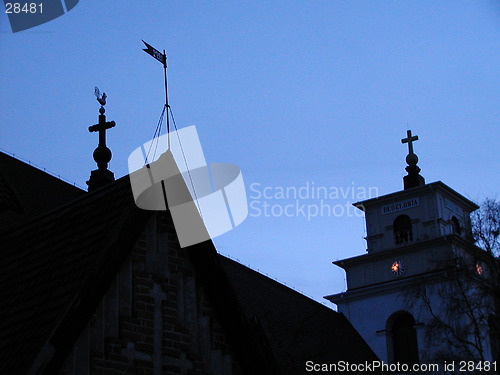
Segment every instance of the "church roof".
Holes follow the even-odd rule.
[[[239,301],[247,318],[255,320],[259,323],[268,339],[274,355],[285,374],[302,374],[304,370],[304,363],[309,360],[318,363],[336,363],[340,361],[355,363],[363,359],[369,361],[378,359],[372,351],[344,316],[309,298],[253,270],[221,255],[221,261],[235,291]]]
[[[133,245],[147,214],[136,207],[126,178],[110,187],[82,197],[17,229],[5,234],[0,245],[0,367],[3,373],[25,373],[49,340],[55,347],[58,333],[70,336],[72,330],[82,329],[84,317],[89,314],[82,305],[91,303],[93,293],[101,288],[117,269],[116,264]],[[80,332],[74,332],[76,337]]]
[[[19,205],[30,201],[25,192],[35,189],[35,194],[48,197],[43,210],[33,209],[28,218],[14,218],[15,227],[5,232],[0,243],[0,373],[25,373],[33,366],[46,359],[48,353],[55,353],[50,363],[61,363],[68,351],[67,343],[77,339],[121,265],[154,211],[140,210],[134,203],[128,175],[91,193],[83,194],[71,188],[60,186],[61,181],[39,175],[39,169],[22,167],[25,174],[17,179],[8,174],[4,182],[19,198]],[[217,255],[211,241],[188,248],[188,253],[203,283],[207,285],[214,303],[229,331],[237,332],[232,336],[240,353],[247,352],[252,361],[257,355],[272,365],[274,360],[283,374],[303,373],[305,360],[321,361],[348,360],[352,362],[375,360],[375,356],[344,316],[252,270],[226,258]],[[61,197],[49,198],[60,193]]]
[[[4,153],[0,152],[0,233],[8,230],[12,228],[26,223],[40,215],[49,211],[67,202],[85,194],[85,192],[77,187],[67,183],[47,173]]]

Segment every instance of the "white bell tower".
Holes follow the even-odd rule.
[[[386,363],[425,363],[439,357],[442,361],[447,355],[442,343],[430,344],[426,336],[434,315],[446,314],[440,291],[450,279],[450,272],[457,272],[458,259],[466,259],[468,264],[480,265],[482,251],[473,244],[469,214],[479,207],[440,181],[426,184],[417,165],[418,157],[414,154],[412,142],[419,139],[408,131],[407,137],[401,141],[409,144],[409,153],[406,158],[408,175],[404,177],[404,190],[353,204],[365,212],[367,238],[367,254],[333,262],[346,271],[347,291],[324,297],[338,306],[338,311],[344,314],[374,351],[379,358]],[[486,353],[490,353],[487,332],[481,340]],[[415,297],[415,290],[425,290],[425,294],[419,294],[420,298]]]

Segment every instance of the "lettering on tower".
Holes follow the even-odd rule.
[[[382,207],[382,214],[388,214],[394,212],[404,210],[413,207],[419,206],[419,199],[420,198],[417,197],[413,198],[398,202],[389,204]]]

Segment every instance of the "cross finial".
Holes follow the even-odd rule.
[[[106,96],[103,92],[102,97],[96,87],[96,96],[101,106],[99,110],[99,119],[98,124],[89,127],[89,132],[98,132],[99,136],[99,141],[98,146],[94,151],[93,156],[98,166],[97,170],[92,171],[90,179],[87,183],[89,186],[89,191],[91,191],[110,182],[114,181],[114,176],[112,172],[107,169],[109,161],[111,160],[112,154],[110,149],[106,145],[106,130],[115,126],[115,122],[111,121],[107,122],[106,119],[104,106],[106,103]]]
[[[94,159],[98,165],[99,169],[107,169],[107,164],[111,159],[111,151],[107,148],[106,143],[106,130],[116,126],[114,121],[107,122],[105,114],[99,114],[99,123],[95,125],[89,127],[89,132],[99,132],[99,143],[97,148],[94,152]]]
[[[407,138],[400,139],[403,144],[406,143],[408,143],[409,153],[410,155],[414,154],[413,149],[413,142],[418,140],[418,136],[412,136],[411,130],[407,130]]]
[[[413,146],[413,142],[418,140],[418,136],[413,136],[411,130],[407,130],[407,137],[400,140],[403,144],[408,142],[408,154],[406,157],[406,161],[408,165],[405,169],[409,174],[403,178],[404,184],[404,190],[416,187],[425,185],[425,180],[419,173],[421,169],[417,166],[418,160],[418,156],[414,153]]]

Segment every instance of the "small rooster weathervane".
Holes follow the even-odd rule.
[[[103,108],[105,104],[106,106],[106,101],[107,95],[103,91],[102,96],[98,87],[95,87],[94,93],[98,102],[100,103]]]

